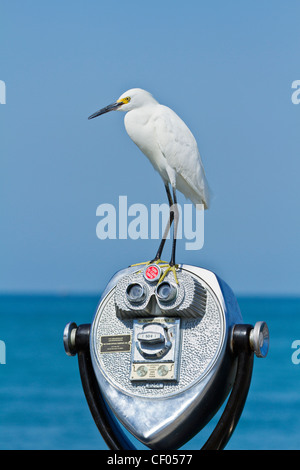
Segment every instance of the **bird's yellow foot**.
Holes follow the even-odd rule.
[[[176,271],[178,268],[178,264],[172,265],[171,265],[165,261],[164,261],[160,259],[156,259],[158,260],[147,261],[130,265],[130,267],[141,266],[149,266],[153,264],[157,265],[160,268],[166,268],[159,277],[158,284],[161,283],[168,273],[172,270],[176,284],[179,284],[177,276]],[[142,272],[142,269],[139,271],[138,272]],[[158,274],[159,276],[159,271]]]
[[[161,270],[162,267],[168,266],[168,263],[159,259],[155,259],[157,260],[154,260],[138,263],[131,265],[133,267],[144,266],[137,272],[139,273],[143,271],[144,271],[144,276],[151,282],[153,282],[159,280],[162,271]]]
[[[162,282],[163,280],[170,271],[174,272],[173,273],[176,284],[179,284],[176,272],[177,268],[178,270],[178,266],[177,264],[173,265],[167,264],[163,266],[167,266],[167,267],[161,276],[158,282],[158,284]]]
[[[157,260],[155,260],[143,262],[130,265],[130,267],[132,267],[144,265],[144,266],[152,264],[156,264],[162,266],[160,267],[167,266],[168,266],[168,263],[165,261],[163,261],[159,259]]]

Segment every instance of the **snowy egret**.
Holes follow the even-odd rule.
[[[174,276],[177,283],[175,258],[177,223],[178,225],[178,214],[176,193],[177,189],[196,205],[201,203],[206,210],[209,205],[209,189],[196,141],[190,130],[174,111],[167,107],[158,103],[150,93],[140,88],[134,88],[125,92],[113,103],[92,114],[88,120],[114,110],[120,110],[126,112],[124,122],[127,133],[133,141],[148,158],[155,169],[162,177],[167,194],[170,210],[169,222],[156,255],[152,261],[167,267],[161,279],[172,269]],[[166,237],[174,220],[172,252],[170,263],[166,263],[160,259],[164,246]],[[173,199],[170,191],[169,184],[172,186]]]

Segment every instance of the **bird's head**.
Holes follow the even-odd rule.
[[[142,89],[138,88],[134,88],[129,90],[124,93],[113,103],[103,108],[91,115],[88,119],[92,119],[98,116],[114,110],[120,110],[125,112],[153,103],[157,103],[150,93]]]

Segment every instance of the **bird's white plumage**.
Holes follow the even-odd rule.
[[[159,172],[165,183],[170,183],[174,189],[178,190],[195,204],[203,204],[206,209],[209,205],[209,189],[196,141],[190,130],[174,111],[167,107],[158,103],[149,92],[141,89],[131,89],[122,94],[118,101],[130,96],[130,101],[119,108],[126,113],[124,122],[127,133],[133,141],[149,159],[155,169]]]

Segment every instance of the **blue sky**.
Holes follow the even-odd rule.
[[[58,1],[1,1],[1,78],[6,84],[6,105],[0,105],[0,213],[1,221],[0,272],[0,292],[100,292],[114,272],[132,263],[150,258],[156,252],[157,240],[99,240],[96,235],[96,208],[103,203],[117,204],[119,195],[127,195],[129,204],[140,203],[146,204],[167,202],[160,177],[125,133],[122,113],[111,113],[91,121],[86,120],[90,114],[113,101],[129,88],[140,87],[150,91],[160,102],[173,108],[183,119],[195,135],[214,197],[211,208],[205,215],[205,244],[201,251],[185,251],[183,241],[178,242],[177,261],[201,266],[216,272],[239,294],[300,294],[299,271],[300,253],[299,242],[300,106],[292,103],[292,81],[300,80],[299,59],[300,31],[299,25],[300,5],[298,1],[257,0],[250,2],[230,1],[156,1],[148,2]],[[150,183],[153,193],[144,190]],[[169,258],[169,246],[164,257]]]

